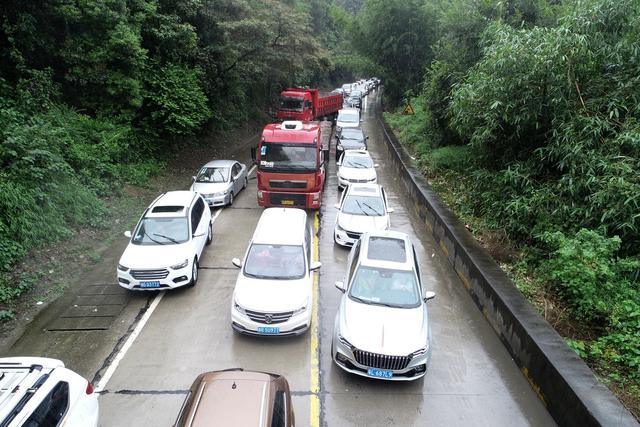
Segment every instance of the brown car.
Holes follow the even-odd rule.
[[[203,373],[198,376],[191,387],[179,414],[175,427],[223,426],[252,427],[287,427],[294,426],[294,414],[292,406],[289,386],[287,380],[282,375],[261,372],[247,371],[240,369],[225,370]]]

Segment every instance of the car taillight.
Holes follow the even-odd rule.
[[[94,388],[90,381],[88,383],[86,389],[86,394],[89,395],[93,393],[94,392]]]

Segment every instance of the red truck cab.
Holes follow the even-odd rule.
[[[257,150],[252,148],[252,156],[257,166],[258,190],[257,194],[258,204],[264,207],[278,206],[316,209],[320,208],[325,177],[324,154],[321,147],[323,135],[321,125],[315,122],[305,123],[298,121],[285,121],[281,123],[273,123],[265,126]]]
[[[292,120],[309,121],[333,118],[342,106],[343,102],[343,98],[342,94],[333,94],[321,95],[318,89],[293,88],[289,88],[280,93],[280,102],[277,114],[277,120]]]

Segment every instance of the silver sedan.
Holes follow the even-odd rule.
[[[209,162],[203,166],[193,178],[193,182],[190,189],[201,194],[210,207],[232,205],[235,198],[241,190],[247,187],[248,183],[248,179],[247,166],[234,160],[215,160]]]

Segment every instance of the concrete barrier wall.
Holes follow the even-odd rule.
[[[414,204],[414,209],[432,234],[464,285],[513,358],[532,387],[557,423],[563,426],[638,426],[636,420],[606,387],[599,383],[591,370],[565,343],[561,336],[534,309],[506,275],[457,218],[441,201],[427,183],[404,148],[397,140],[387,124],[380,118],[380,123],[386,136],[386,147],[390,154],[389,158],[398,168],[400,178]]]

